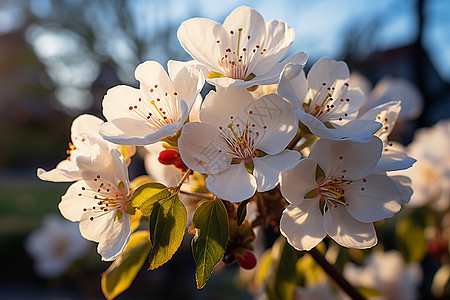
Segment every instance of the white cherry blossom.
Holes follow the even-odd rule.
[[[223,199],[238,202],[252,197],[256,190],[262,192],[274,188],[278,182],[279,173],[297,162],[301,158],[298,152],[285,149],[296,133],[297,129],[297,123],[291,106],[276,94],[267,95],[255,101],[250,93],[244,88],[229,88],[210,92],[204,101],[200,115],[201,122],[192,122],[185,125],[178,143],[181,156],[186,165],[197,172],[209,174],[206,180],[206,185],[210,192]]]
[[[280,184],[281,193],[290,203],[283,213],[280,223],[280,231],[288,240],[293,247],[299,250],[309,250],[315,246],[327,235],[343,246],[354,248],[368,248],[374,246],[377,242],[376,234],[372,223],[392,216],[400,209],[401,197],[396,185],[388,176],[372,173],[381,155],[382,143],[379,138],[373,137],[369,143],[359,143],[348,141],[334,141],[321,139],[314,145],[308,158],[302,159],[296,167],[282,172]]]
[[[369,142],[373,134],[381,128],[380,124],[372,120],[361,120],[355,119],[360,108],[364,100],[364,95],[359,88],[351,88],[349,85],[349,71],[345,62],[330,60],[326,58],[322,58],[313,65],[306,78],[302,65],[288,64],[284,69],[280,77],[280,81],[278,87],[278,94],[289,100],[295,109],[296,114],[298,118],[312,133],[321,138],[336,140],[350,140],[360,142]]]
[[[62,215],[70,221],[79,222],[80,234],[88,240],[94,241],[99,243],[97,251],[102,256],[102,260],[109,261],[116,259],[125,249],[131,234],[130,218],[126,210],[127,201],[129,193],[129,185],[127,165],[119,150],[112,148],[109,152],[93,156],[79,156],[76,161],[79,168],[82,179],[72,184],[63,196],[59,206]]]
[[[273,84],[278,82],[278,78],[284,66],[290,62],[305,65],[308,56],[302,52],[292,55],[280,63],[279,61],[284,57],[294,40],[295,34],[293,29],[283,22],[272,20],[266,23],[261,15],[251,7],[241,6],[232,11],[222,24],[203,18],[194,18],[184,21],[179,28],[177,34],[182,47],[200,64],[204,66],[209,74],[207,81],[213,85],[225,87],[249,87],[255,85]]]
[[[428,206],[436,210],[446,210],[450,205],[449,197],[450,193],[450,157],[449,153],[450,145],[450,120],[448,119],[439,122],[431,127],[422,128],[416,131],[413,141],[407,147],[407,153],[418,160],[411,168],[398,172],[403,175],[408,176],[411,180],[412,187],[414,192],[411,198],[410,206]]]
[[[99,154],[103,151],[107,151],[115,147],[115,145],[104,140],[101,137],[98,133],[99,128],[105,122],[99,118],[92,115],[84,114],[76,118],[73,122],[71,128],[71,143],[69,143],[69,150],[67,150],[67,158],[59,163],[54,170],[46,171],[40,167],[37,171],[37,176],[42,180],[58,182],[73,181],[81,179],[80,171],[76,163],[77,156],[85,155],[89,156],[95,153]]]
[[[361,88],[366,96],[366,98],[359,112],[360,116],[372,109],[385,103],[392,101],[401,101],[401,109],[398,116],[399,121],[415,119],[420,115],[423,109],[424,103],[423,97],[416,86],[405,78],[400,78],[385,76],[372,88],[372,86],[368,79],[357,73],[352,73],[350,77],[350,84]]]
[[[140,83],[140,90],[128,86],[120,85],[109,90],[103,100],[103,113],[108,122],[101,126],[99,133],[102,137],[111,142],[123,145],[145,145],[154,143],[166,137],[174,135],[183,125],[188,118],[189,112],[197,98],[204,83],[203,74],[195,68],[186,66],[181,67],[177,64],[168,64],[170,78],[159,63],[152,61],[147,61],[136,67],[135,76]]]
[[[92,245],[81,237],[77,225],[55,214],[50,214],[43,217],[42,226],[31,233],[25,241],[25,249],[34,261],[34,268],[37,274],[46,278],[54,278],[64,274],[72,262],[86,254]]]

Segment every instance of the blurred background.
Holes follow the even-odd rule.
[[[272,1],[224,1],[138,0],[1,0],[0,5],[0,136],[4,139],[0,144],[0,255],[2,262],[0,277],[0,299],[89,299],[102,298],[99,276],[109,266],[93,251],[70,267],[66,274],[52,279],[45,279],[38,275],[33,267],[33,260],[24,249],[24,242],[27,236],[42,224],[43,216],[56,211],[60,198],[70,184],[41,182],[36,176],[36,169],[40,167],[49,170],[66,157],[65,152],[70,141],[70,126],[73,119],[80,114],[89,113],[101,117],[101,100],[108,89],[119,84],[137,86],[134,76],[135,66],[146,60],[156,60],[165,66],[169,59],[185,61],[191,59],[177,41],[176,32],[181,22],[192,17],[205,17],[220,22],[238,5],[247,5],[257,10],[266,20],[275,19],[285,22],[296,30],[296,38],[288,55],[302,50],[310,56],[307,67],[323,56],[347,62],[352,72],[357,72],[367,77],[374,85],[386,75],[405,78],[414,83],[421,93],[425,102],[424,109],[418,120],[409,121],[408,128],[426,127],[450,116],[450,0],[388,0],[296,1],[292,0]],[[249,295],[235,287],[232,277],[228,273],[237,271],[232,268],[220,273],[201,291],[196,291],[192,260],[188,240],[167,265],[155,271],[143,271],[123,299],[130,297],[153,299],[162,299],[167,287],[163,283],[170,282],[169,299],[190,299],[188,295],[202,299],[222,299],[226,296],[235,299],[247,299]],[[131,165],[130,178],[143,174],[143,167],[137,162]],[[397,138],[406,145],[411,141],[414,130],[407,130]]]

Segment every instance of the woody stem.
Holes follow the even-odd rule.
[[[315,248],[312,249],[307,252],[313,257],[313,259],[317,262],[333,281],[353,299],[356,300],[364,300],[365,298],[345,279],[341,273],[337,268],[337,267],[329,263],[323,255]]]

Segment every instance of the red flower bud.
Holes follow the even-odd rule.
[[[157,156],[158,161],[162,164],[167,165],[175,164],[178,160],[181,160],[180,155],[178,151],[174,149],[164,149],[166,150],[162,150]]]
[[[255,267],[257,261],[255,256],[252,251],[245,250],[245,252],[237,258],[237,261],[240,266],[245,269],[251,269]]]

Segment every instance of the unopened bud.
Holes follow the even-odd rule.
[[[174,149],[166,149],[159,152],[159,154],[157,156],[158,161],[162,164],[167,165],[169,165],[177,163],[179,161],[181,161],[180,155],[178,151]]]

